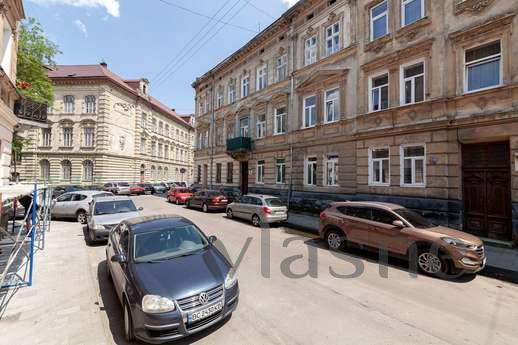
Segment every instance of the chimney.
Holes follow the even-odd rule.
[[[104,61],[100,62],[100,64],[102,67],[107,69],[108,68],[108,64]]]
[[[173,111],[171,112],[176,112],[176,109],[174,108],[170,109]]]

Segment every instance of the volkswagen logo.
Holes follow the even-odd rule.
[[[208,293],[202,292],[199,296],[199,302],[203,305],[207,303],[209,298],[210,297],[206,294]]]

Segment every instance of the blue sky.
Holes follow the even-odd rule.
[[[38,19],[43,26],[48,37],[58,44],[62,53],[55,61],[59,64],[96,64],[102,60],[106,61],[112,71],[128,79],[145,77],[150,80],[150,93],[161,101],[183,113],[194,111],[194,93],[190,85],[198,77],[239,48],[256,34],[260,28],[265,28],[297,0],[86,0],[24,0],[26,16]],[[212,21],[199,36],[195,36],[211,20],[171,5],[177,5],[212,18],[217,13],[217,18],[232,25]],[[188,43],[191,49],[181,49]]]

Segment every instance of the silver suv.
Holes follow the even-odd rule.
[[[95,243],[95,242],[107,240],[110,230],[124,220],[134,218],[139,216],[139,211],[144,210],[141,208],[137,209],[133,201],[130,197],[114,196],[110,197],[95,198],[88,214],[87,221],[87,230],[85,239],[88,244]]]
[[[113,196],[113,193],[102,191],[77,191],[63,194],[52,201],[52,208],[51,213],[54,218],[71,218],[75,219],[82,224],[86,224],[87,220],[87,214],[90,208],[90,205],[93,199],[100,197]]]
[[[283,222],[287,220],[288,216],[287,207],[283,205],[282,201],[276,196],[248,194],[235,199],[234,202],[227,206],[227,218],[240,218],[250,220],[254,226],[259,226],[262,224],[267,224]]]

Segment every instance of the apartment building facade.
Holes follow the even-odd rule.
[[[92,185],[113,181],[122,181],[132,183],[173,181],[191,181],[193,173],[193,151],[194,129],[189,123],[189,117],[183,117],[148,94],[149,86],[147,79],[125,80],[109,70],[105,62],[98,65],[58,66],[48,73],[55,86],[55,102],[48,112],[48,128],[29,128],[21,134],[31,142],[23,153],[20,171],[22,180],[32,180],[36,177],[53,184],[75,184]]]
[[[7,0],[0,3],[0,185],[8,184],[11,173],[11,145],[14,132],[19,121],[14,112],[14,102],[20,98],[16,88],[17,53],[18,41],[17,30],[18,22],[25,17],[22,0]]]
[[[269,27],[236,52],[193,83],[196,93],[196,128],[195,179],[208,187],[233,186],[256,192],[280,195],[289,201],[290,207],[310,211],[320,210],[333,200],[371,200],[398,203],[416,210],[440,223],[491,239],[518,242],[518,64],[514,58],[518,52],[518,2],[511,0],[450,0],[442,1],[420,0],[328,1],[304,0],[298,2]]]

